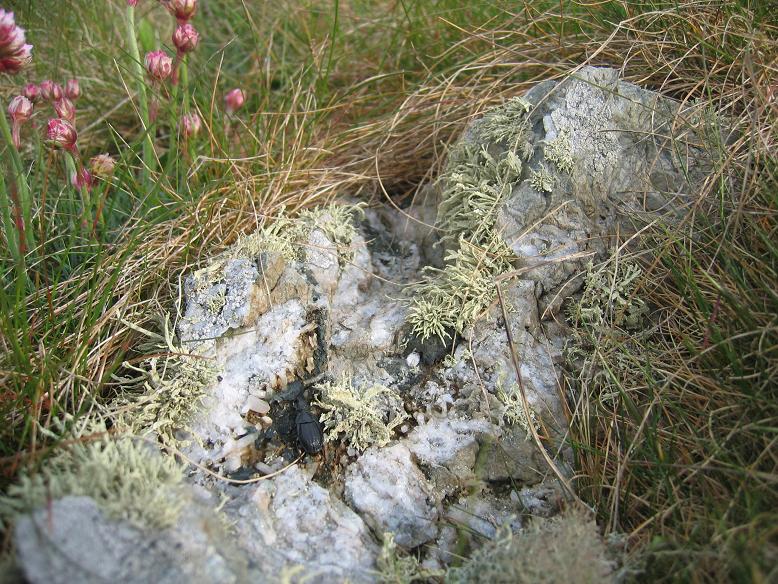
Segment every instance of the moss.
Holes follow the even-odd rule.
[[[491,584],[504,582],[533,584],[570,582],[598,584],[611,581],[613,567],[606,554],[606,548],[599,535],[596,524],[584,512],[573,509],[550,520],[536,520],[519,534],[513,534],[508,526],[500,528],[496,537],[476,551],[461,566],[448,569],[445,580],[449,584]]]
[[[343,376],[340,380],[333,382],[325,382],[315,386],[320,393],[319,397],[314,403],[322,409],[321,420],[324,426],[325,439],[329,442],[343,438],[356,450],[363,451],[371,445],[384,446],[390,441],[392,432],[407,416],[403,408],[402,400],[397,394],[388,388],[379,384],[374,384],[364,387],[356,387],[349,376]]]
[[[108,517],[126,520],[140,527],[160,528],[169,525],[177,518],[182,503],[174,490],[183,478],[183,470],[173,457],[159,453],[142,440],[127,434],[113,435],[102,421],[87,419],[72,423],[68,430],[52,437],[64,440],[53,456],[46,460],[44,466],[35,474],[22,473],[17,483],[10,486],[6,496],[0,498],[0,517],[9,522],[17,515],[44,506],[49,500],[71,495],[92,497]]]
[[[546,143],[544,147],[544,153],[545,159],[555,164],[559,171],[569,174],[572,172],[574,164],[571,152],[571,147],[568,130],[564,129],[558,134],[556,138]]]
[[[140,374],[136,379],[117,378],[124,391],[117,401],[120,422],[140,433],[156,433],[166,440],[175,441],[174,434],[176,430],[186,427],[208,387],[215,383],[219,370],[212,360],[175,342],[169,323],[169,315],[165,316],[163,327],[165,333],[161,336],[134,325],[130,326],[152,340],[143,347],[154,355],[146,359],[138,366],[125,362],[124,367]]]

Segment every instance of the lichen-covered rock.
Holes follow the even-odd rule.
[[[377,531],[394,533],[396,542],[403,547],[415,547],[436,538],[438,514],[436,496],[430,484],[412,460],[410,451],[404,445],[398,444],[384,449],[369,449],[347,471],[344,494],[350,505]]]
[[[220,523],[211,511],[190,505],[174,527],[155,532],[142,530],[125,522],[107,519],[92,498],[72,496],[53,501],[50,506],[23,517],[16,524],[15,541],[19,562],[30,584],[55,584],[120,582],[131,584],[154,582],[162,584],[201,583],[241,583],[253,578],[267,577],[270,573],[256,567],[250,568],[247,559],[236,552]]]

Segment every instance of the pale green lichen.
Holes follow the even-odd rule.
[[[186,427],[202,399],[207,388],[215,383],[219,370],[212,360],[176,342],[169,323],[169,315],[165,315],[162,336],[130,323],[125,323],[151,340],[142,347],[154,355],[145,359],[138,365],[124,362],[124,367],[140,374],[137,378],[116,378],[124,391],[117,401],[117,416],[121,423],[140,433],[155,433],[167,440],[174,440],[175,431]]]
[[[605,326],[616,326],[628,329],[638,329],[642,327],[642,320],[647,310],[646,304],[636,293],[637,282],[643,272],[637,264],[620,260],[619,255],[615,255],[596,269],[591,261],[588,265],[584,289],[581,299],[571,306],[571,316],[575,322],[587,327],[596,329]]]
[[[438,578],[445,573],[441,570],[432,570],[422,567],[419,561],[415,556],[404,553],[398,548],[394,540],[394,534],[389,532],[383,534],[382,547],[376,561],[378,571],[377,575],[378,581],[384,584],[411,584],[412,582],[429,581],[434,578]]]
[[[412,333],[424,340],[435,336],[444,341],[454,333],[462,333],[465,327],[473,323],[496,298],[495,278],[511,270],[515,255],[494,228],[498,212],[522,176],[522,158],[531,156],[527,115],[531,105],[521,98],[514,98],[501,107],[490,110],[476,126],[476,133],[480,140],[500,144],[509,148],[500,154],[493,153],[486,145],[463,141],[453,149],[441,179],[443,191],[436,225],[442,233],[440,244],[447,247],[444,269],[425,268],[422,280],[408,287],[407,317]]]
[[[325,440],[330,442],[343,438],[357,451],[363,451],[371,445],[384,446],[390,441],[393,430],[407,418],[400,397],[390,389],[382,385],[373,383],[362,387],[355,386],[350,376],[345,375],[336,381],[326,381],[315,386],[320,396],[314,402],[322,411],[320,419],[324,427]]]
[[[540,432],[540,424],[536,414],[532,407],[525,408],[518,384],[513,383],[506,392],[503,386],[503,382],[502,378],[498,378],[496,385],[496,394],[499,400],[503,405],[503,418],[509,425],[518,426],[525,430],[528,438],[532,436],[531,426],[536,432]]]
[[[496,142],[508,147],[511,151],[520,153],[526,161],[531,157],[533,148],[531,144],[527,114],[532,110],[532,104],[522,97],[513,97],[504,104],[487,112],[477,127],[478,134],[482,140]]]
[[[545,143],[544,150],[545,159],[555,164],[559,171],[569,174],[573,172],[574,162],[571,151],[571,143],[568,129],[564,129],[558,134],[556,138]]]
[[[499,528],[496,537],[477,550],[461,566],[449,568],[444,581],[449,584],[491,584],[502,582],[535,584],[569,582],[596,584],[613,581],[614,564],[608,557],[607,549],[598,532],[596,524],[584,511],[569,509],[561,515],[549,520],[535,519],[530,526],[516,535],[506,525]]]
[[[549,193],[554,190],[555,182],[555,177],[545,166],[540,165],[538,169],[531,172],[530,183],[533,189],[541,193],[545,192]]]
[[[610,405],[620,397],[619,384],[613,382],[613,367],[622,372],[641,371],[641,364],[635,355],[645,355],[648,349],[640,344],[647,333],[643,330],[645,316],[648,310],[645,303],[637,294],[637,286],[643,270],[637,265],[624,260],[616,253],[596,268],[590,261],[587,271],[584,289],[580,299],[568,308],[572,326],[571,337],[566,346],[565,354],[571,368],[586,379],[586,385],[601,403]]]
[[[71,422],[67,431],[62,423],[57,433],[46,432],[50,438],[60,440],[54,454],[44,462],[38,472],[21,474],[17,482],[9,487],[6,495],[0,498],[0,517],[5,521],[11,521],[18,515],[45,506],[48,501],[70,495],[91,497],[108,517],[129,521],[140,527],[160,528],[172,524],[177,517],[182,504],[176,488],[183,478],[183,470],[173,457],[161,453],[144,441],[128,434],[115,433],[107,428],[104,421],[87,418]]]

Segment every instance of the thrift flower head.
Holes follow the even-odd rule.
[[[33,104],[26,96],[16,96],[11,101],[8,107],[8,112],[13,122],[23,122],[28,121],[33,112]]]
[[[93,174],[100,177],[105,178],[112,176],[114,172],[116,162],[109,154],[101,154],[93,157],[90,161],[90,167]]]
[[[197,0],[162,0],[168,10],[177,20],[180,24],[184,24],[192,18],[197,8]]]
[[[225,108],[228,114],[232,114],[242,107],[245,102],[245,94],[240,88],[235,88],[227,93],[225,96]]]
[[[201,120],[198,114],[193,112],[193,113],[183,115],[181,121],[183,134],[186,139],[197,135],[201,128]]]
[[[67,97],[62,97],[54,102],[54,108],[58,116],[74,124],[76,111],[73,102]]]
[[[127,5],[131,7],[135,7],[137,5],[138,1],[139,0],[127,0]]]
[[[0,8],[0,73],[16,74],[31,62],[31,57],[32,45],[26,44],[24,30],[20,27],[16,25],[13,13]]]
[[[8,107],[8,112],[12,122],[12,139],[17,151],[21,146],[20,131],[22,124],[30,118],[33,112],[33,104],[26,96],[18,96],[12,99]]]
[[[199,42],[199,34],[195,28],[189,23],[185,23],[178,26],[174,32],[173,37],[173,42],[179,54],[185,54],[195,50]]]
[[[50,80],[45,80],[40,83],[40,93],[44,100],[49,101],[54,101],[63,98],[63,92],[62,87],[58,84]]]
[[[77,79],[71,79],[66,82],[64,92],[66,97],[71,100],[75,100],[79,98],[81,94],[80,87],[79,83]]]
[[[77,132],[74,126],[68,120],[57,118],[48,121],[47,130],[47,135],[48,139],[53,145],[61,147],[72,152],[76,151]]]
[[[148,73],[152,80],[161,82],[168,78],[171,75],[173,63],[171,58],[163,51],[153,51],[146,54],[145,59],[145,65]]]
[[[25,97],[32,102],[35,103],[40,99],[40,89],[35,83],[31,83],[24,86],[23,93],[24,97]]]

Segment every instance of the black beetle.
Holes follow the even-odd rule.
[[[296,426],[298,441],[303,450],[309,454],[315,454],[321,451],[323,447],[323,435],[319,421],[309,410],[308,405],[300,395],[297,401],[297,405]]]

